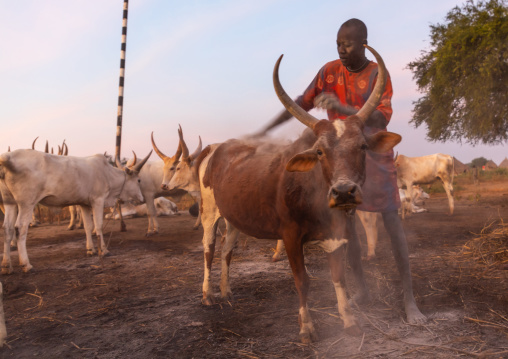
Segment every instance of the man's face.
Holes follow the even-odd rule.
[[[337,37],[337,48],[339,56],[343,64],[348,67],[352,69],[358,68],[364,63],[365,59],[365,49],[363,45],[364,41],[360,37],[354,26],[342,26],[339,30]]]

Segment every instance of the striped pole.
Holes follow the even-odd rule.
[[[124,85],[125,69],[126,40],[127,32],[128,3],[128,0],[124,0],[123,11],[122,29],[121,48],[120,73],[119,78],[119,89],[118,104],[117,117],[116,140],[115,156],[118,158],[119,163],[121,159],[120,152],[121,154],[121,142],[122,126],[123,104]],[[123,219],[121,211],[121,206],[119,202],[117,207],[120,217],[120,228],[121,232],[126,232],[126,225]]]
[[[124,81],[125,73],[125,62],[126,44],[127,28],[128,6],[128,0],[124,0],[123,11],[122,31],[121,46],[121,59],[120,64],[119,87],[118,105],[117,116],[116,141],[115,156],[120,160],[121,146],[122,122],[123,108]]]

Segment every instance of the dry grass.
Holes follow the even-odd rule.
[[[485,226],[477,236],[464,245],[461,255],[487,267],[496,267],[508,264],[508,225],[501,221],[501,223],[493,222]]]

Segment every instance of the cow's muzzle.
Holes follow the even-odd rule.
[[[363,202],[363,198],[361,188],[356,184],[352,182],[348,182],[335,185],[330,189],[328,194],[329,204],[329,208],[350,209],[355,207]]]

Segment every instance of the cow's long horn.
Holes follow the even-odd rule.
[[[56,145],[58,146],[58,152],[57,152],[59,156],[63,155],[63,147],[60,147],[60,145]]]
[[[65,139],[63,144],[65,145],[64,157],[65,156],[69,155],[68,154],[68,147],[66,143],[65,144]]]
[[[378,74],[376,84],[371,94],[366,102],[358,112],[356,115],[358,117],[365,123],[367,119],[374,111],[378,105],[384,91],[387,79],[387,74],[386,67],[383,60],[376,50],[367,45],[364,45],[375,57],[378,63]]]
[[[38,135],[34,140],[32,144],[32,149],[35,150],[35,149],[34,146],[35,148],[35,143],[39,137]]]
[[[163,160],[164,160],[168,157],[160,151],[156,145],[154,139],[153,135],[153,131],[152,130],[151,136],[151,140],[153,148],[159,157]]]
[[[179,124],[178,135],[179,133],[180,142],[182,150],[182,160],[185,160],[189,158],[189,151],[187,146],[183,138],[183,132],[181,127]]]
[[[122,164],[120,159],[118,155],[116,156],[115,157],[115,163],[117,167],[117,168],[122,169],[124,169],[124,166]]]
[[[202,141],[200,135],[199,137],[199,142],[198,146],[195,151],[191,154],[189,158],[191,161],[197,158],[201,152],[202,150]]]
[[[139,163],[134,167],[134,171],[135,171],[139,172],[143,166],[147,161],[151,155],[153,151],[152,149],[149,154]]]
[[[8,152],[11,152],[11,149],[9,145],[8,148]]]
[[[280,63],[282,59],[283,55],[281,55],[277,61],[274,68],[273,75],[273,82],[276,94],[281,102],[288,111],[296,118],[301,122],[312,129],[319,120],[308,113],[294,102],[287,94],[282,87],[280,83],[278,74]]]
[[[46,142],[45,149],[45,153],[49,153],[49,148],[48,139]]]

